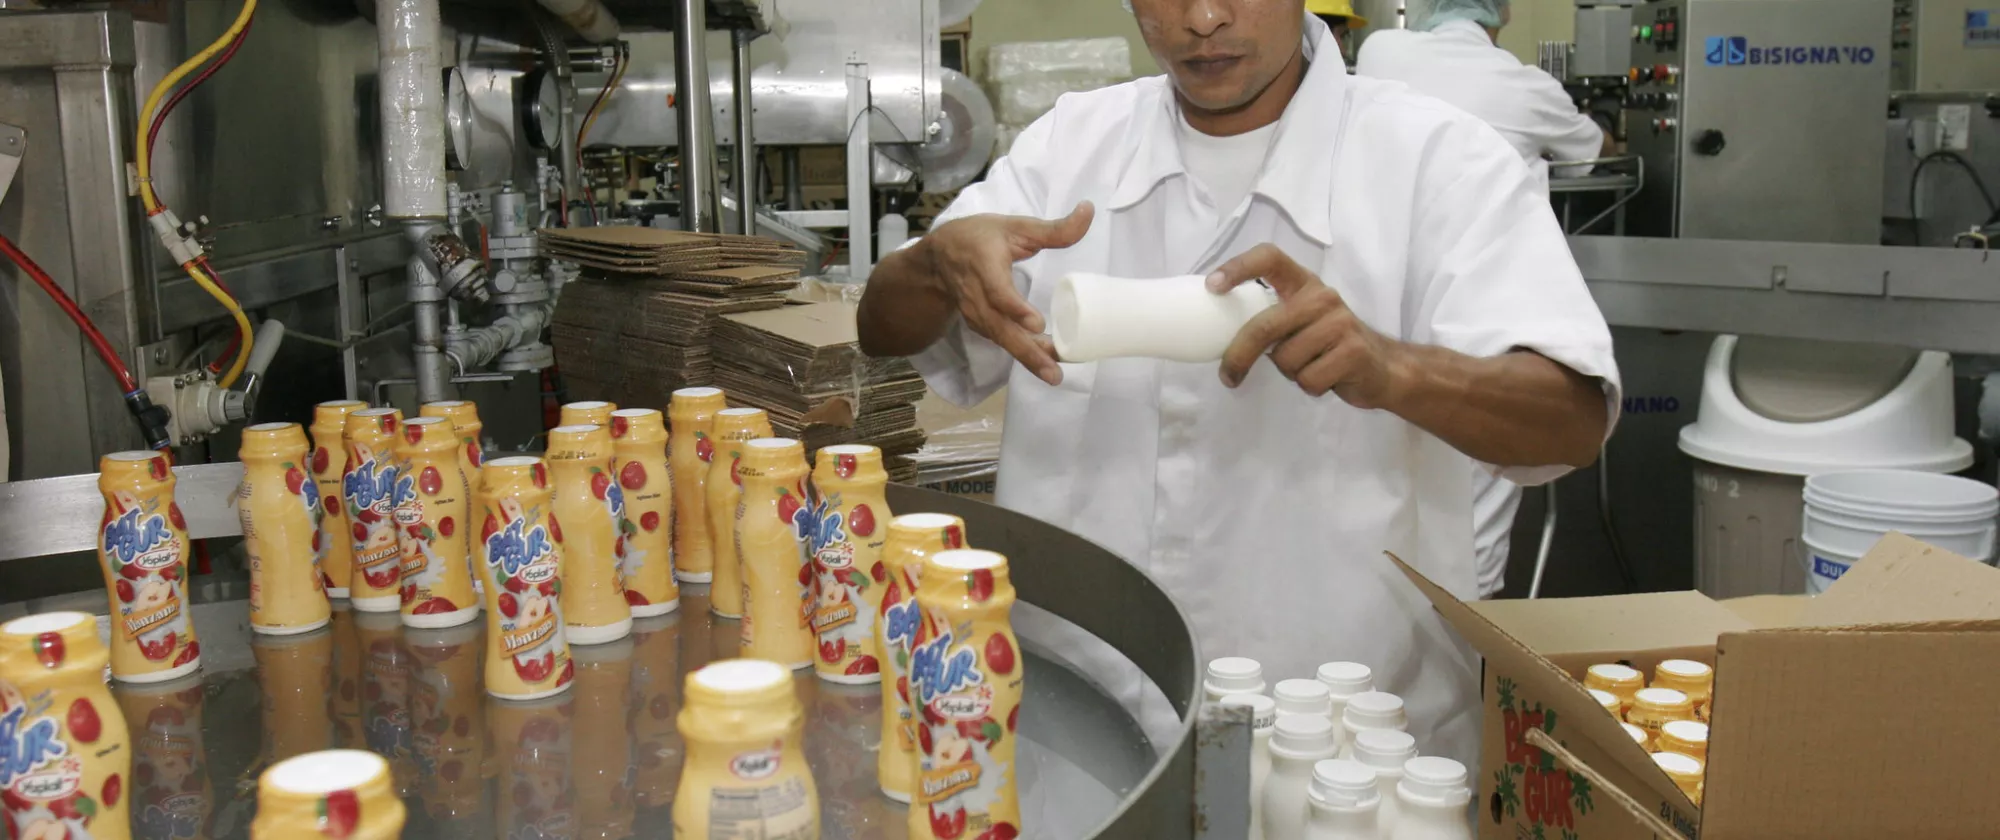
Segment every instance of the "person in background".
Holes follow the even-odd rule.
[[[1271,677],[1310,676],[1323,661],[1353,660],[1373,667],[1377,684],[1406,698],[1411,731],[1426,752],[1477,764],[1479,662],[1383,554],[1389,550],[1462,599],[1477,597],[1468,473],[1474,460],[1503,466],[1521,483],[1542,483],[1594,460],[1618,413],[1618,378],[1609,334],[1535,175],[1494,131],[1466,113],[1396,84],[1348,74],[1326,25],[1296,0],[1133,0],[1139,31],[1165,74],[1064,97],[946,209],[925,237],[882,258],[869,277],[856,317],[860,348],[871,356],[908,356],[940,398],[965,406],[1008,388],[996,502],[1098,543],[1148,573],[1184,608],[1204,653],[1257,658]],[[1261,279],[1281,301],[1242,327],[1218,364],[1130,358],[1063,364],[1044,330],[1060,278],[1075,271],[1138,278],[1202,275],[1214,294]],[[1092,663],[1087,670],[1116,699],[1130,696]]]
[[[1344,63],[1352,65],[1354,58],[1355,31],[1368,25],[1368,19],[1355,13],[1351,0],[1306,0],[1306,11],[1325,23],[1339,46]]]
[[[1433,0],[1428,14],[1416,22],[1416,29],[1373,32],[1360,52],[1355,72],[1360,75],[1405,82],[1418,92],[1460,108],[1492,126],[1528,163],[1546,190],[1550,161],[1584,160],[1611,154],[1614,142],[1610,132],[1578,109],[1561,83],[1537,67],[1527,65],[1497,45],[1498,33],[1512,18],[1509,0]],[[1473,481],[1474,543],[1481,597],[1491,598],[1504,587],[1512,528],[1523,495],[1520,486],[1499,476],[1495,467],[1475,462]],[[1585,175],[1589,167],[1563,167],[1562,175]]]

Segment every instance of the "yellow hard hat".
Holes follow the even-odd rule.
[[[1351,0],[1306,0],[1305,8],[1308,13],[1323,16],[1335,16],[1348,19],[1351,27],[1359,28],[1367,26],[1367,19],[1355,13],[1352,5]]]

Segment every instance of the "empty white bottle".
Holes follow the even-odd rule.
[[[1302,679],[1280,680],[1273,689],[1278,715],[1306,715],[1323,717],[1337,726],[1339,720],[1333,716],[1330,693],[1326,686],[1316,680]],[[1336,727],[1336,739],[1341,734]]]
[[[1374,729],[1404,731],[1408,728],[1402,699],[1396,695],[1378,691],[1362,692],[1350,698],[1342,716],[1342,726],[1345,732],[1339,758],[1354,759],[1354,738],[1361,732]]]
[[[1395,827],[1386,840],[1473,840],[1468,807],[1471,795],[1467,785],[1467,770],[1460,762],[1443,757],[1418,757],[1405,763],[1404,776],[1397,788],[1400,812]]]
[[[1275,702],[1272,698],[1256,694],[1240,694],[1227,697],[1219,702],[1224,706],[1242,706],[1251,709],[1253,728],[1249,792],[1250,824],[1248,840],[1265,840],[1262,822],[1262,793],[1272,767],[1270,744],[1277,715]]]
[[[1400,812],[1396,789],[1403,776],[1405,762],[1418,756],[1414,737],[1405,732],[1379,729],[1364,731],[1357,736],[1353,745],[1355,760],[1374,772],[1381,801],[1377,810],[1378,834],[1385,839],[1391,834]]]
[[[1264,694],[1266,689],[1260,664],[1256,660],[1240,657],[1224,657],[1209,661],[1203,686],[1208,700],[1214,703],[1227,696],[1237,694]]]
[[[1332,714],[1335,721],[1339,722],[1349,701],[1354,695],[1374,690],[1372,671],[1368,666],[1360,663],[1344,661],[1324,663],[1317,670],[1316,675],[1319,681],[1328,686],[1333,709]]]
[[[1316,762],[1308,797],[1309,815],[1306,840],[1382,840],[1377,820],[1378,804],[1381,800],[1373,771],[1357,762],[1335,759]]]
[[[1263,789],[1262,820],[1265,840],[1303,840],[1308,816],[1307,800],[1314,763],[1335,757],[1337,748],[1331,723],[1322,717],[1285,715],[1276,722],[1271,743],[1272,769]]]

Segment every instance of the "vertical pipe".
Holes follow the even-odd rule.
[[[717,193],[716,158],[706,44],[706,0],[679,0],[680,14],[675,39],[676,106],[682,167],[681,215],[683,228],[690,231],[719,232],[720,202]]]
[[[806,209],[803,193],[801,156],[798,148],[794,146],[783,147],[782,156],[784,171],[785,193],[785,206],[786,210],[799,211]]]
[[[378,6],[379,91],[378,104],[384,176],[384,210],[391,219],[427,218],[442,219],[446,213],[442,59],[440,51],[440,12],[437,0],[383,0]]]
[[[732,46],[736,144],[736,184],[739,230],[746,235],[755,235],[757,202],[760,192],[757,187],[757,147],[754,137],[752,82],[753,69],[750,45],[755,33],[745,30],[733,32]]]
[[[412,331],[418,403],[445,400],[448,377],[444,355],[440,313],[443,296],[438,280],[420,256],[413,256],[408,263],[407,299],[412,302]]]
[[[871,209],[872,183],[872,144],[869,114],[870,105],[869,70],[866,62],[849,62],[846,66],[848,131],[846,161],[847,194],[849,221],[849,282],[859,283],[866,280],[872,267],[873,235]]]

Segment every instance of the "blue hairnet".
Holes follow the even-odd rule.
[[[1508,0],[1429,0],[1427,13],[1414,28],[1420,30],[1431,30],[1446,22],[1454,20],[1467,20],[1485,27],[1497,29],[1502,26],[1502,10],[1509,4]]]

